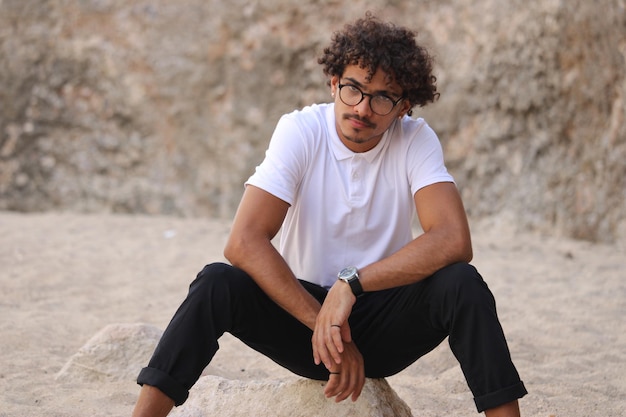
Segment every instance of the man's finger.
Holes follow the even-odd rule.
[[[312,340],[312,346],[314,363],[318,366],[321,362],[321,358],[318,351],[317,347],[317,343],[315,341],[315,335]]]
[[[332,340],[332,342],[338,353],[340,353],[344,351],[344,349],[342,337],[342,332],[339,327],[333,326],[332,325],[330,332],[330,336]],[[339,363],[340,359],[340,357],[338,358],[333,355],[334,360]]]
[[[335,402],[339,402],[343,401],[353,394],[356,387],[356,383],[358,375],[358,370],[352,369],[348,369],[344,367],[342,372],[341,379]]]
[[[355,402],[361,394],[365,381],[364,369],[361,366],[361,369],[357,372],[354,391],[353,389],[352,394],[352,401]]]
[[[330,372],[329,379],[324,390],[324,393],[327,398],[330,398],[336,395],[340,392],[338,389],[341,380],[341,376],[340,372]]]
[[[330,370],[333,363],[337,363],[338,364],[342,362],[341,354],[336,345],[334,338],[330,335],[328,339],[326,339],[325,348],[326,348],[327,358],[328,364],[325,360],[326,367]],[[343,343],[342,346],[342,351],[343,349]]]
[[[341,357],[330,335],[329,334],[323,335],[315,333],[312,339],[312,344],[314,360],[316,364],[323,363],[326,368],[330,370],[334,363],[340,363]]]

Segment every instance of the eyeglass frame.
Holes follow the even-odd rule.
[[[389,115],[399,102],[407,98],[404,95],[396,100],[393,99],[387,95],[383,94],[372,94],[363,92],[359,87],[353,84],[348,83],[346,84],[338,83],[339,95],[340,100],[347,106],[356,106],[360,104],[366,97],[370,98],[369,102],[369,106],[372,112],[380,116],[385,116]],[[374,110],[372,106],[372,99],[377,97],[387,98],[393,104],[388,113],[383,114],[379,113]],[[350,87],[361,93],[361,99],[357,103],[353,104],[349,104],[345,102],[341,95],[341,91],[344,87]]]

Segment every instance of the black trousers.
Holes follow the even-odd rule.
[[[436,347],[447,337],[453,353],[458,360],[473,395],[479,412],[520,398],[527,393],[511,360],[505,337],[498,319],[494,299],[486,284],[472,265],[460,263],[442,269],[430,277],[415,284],[377,292],[366,293],[358,298],[349,319],[353,340],[363,356],[366,377],[381,378],[396,374]],[[187,399],[189,390],[218,350],[218,340],[224,332],[229,332],[249,346],[296,374],[312,379],[327,380],[329,374],[323,365],[314,365],[311,343],[312,331],[273,302],[244,271],[222,263],[215,263],[205,267],[191,284],[188,295],[175,314],[163,335],[147,367],[140,372],[137,382],[157,387],[180,405]],[[302,285],[322,303],[328,290],[301,280]]]

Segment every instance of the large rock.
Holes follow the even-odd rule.
[[[172,411],[172,416],[185,417],[219,416],[223,417],[258,416],[287,417],[299,416],[332,417],[352,416],[375,417],[411,417],[411,411],[384,379],[368,379],[359,399],[355,402],[348,400],[338,404],[324,397],[323,392],[324,383],[292,376],[275,379],[267,378],[240,380],[236,373],[208,366],[199,380],[194,386],[186,403]],[[130,381],[134,380],[151,355],[162,334],[161,329],[145,324],[112,324],[105,327],[90,339],[74,354],[57,374],[56,379],[61,382],[102,383],[114,381]]]
[[[355,402],[348,400],[338,403],[323,396],[324,383],[295,377],[277,380],[272,379],[252,381],[230,380],[215,376],[204,376],[193,386],[188,401],[169,414],[173,417],[207,417],[211,416],[230,417],[254,416],[291,417],[408,417],[412,416],[411,410],[405,402],[399,398],[395,392],[384,379],[367,379],[361,397]]]
[[[90,339],[74,354],[57,374],[55,379],[62,381],[104,382],[109,381],[134,380],[140,371],[146,364],[158,342],[163,332],[157,327],[145,324],[112,324],[105,327]]]
[[[113,212],[231,217],[241,194],[242,183],[260,161],[278,116],[299,106],[330,99],[316,56],[333,30],[367,10],[379,10],[382,17],[419,29],[419,39],[431,47],[436,57],[441,100],[415,114],[426,116],[442,139],[451,169],[463,194],[468,211],[474,219],[489,218],[512,229],[526,228],[600,241],[626,240],[626,63],[626,14],[622,0],[548,0],[539,2],[486,0],[445,0],[435,2],[356,0],[348,4],[334,0],[298,1],[136,0],[3,0],[0,9],[0,209],[28,211],[57,210],[88,212]]]

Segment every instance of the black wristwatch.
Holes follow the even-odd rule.
[[[361,284],[359,280],[359,276],[357,268],[352,266],[342,269],[338,274],[338,279],[339,279],[347,283],[350,287],[354,295],[358,297],[363,294],[363,289]]]

